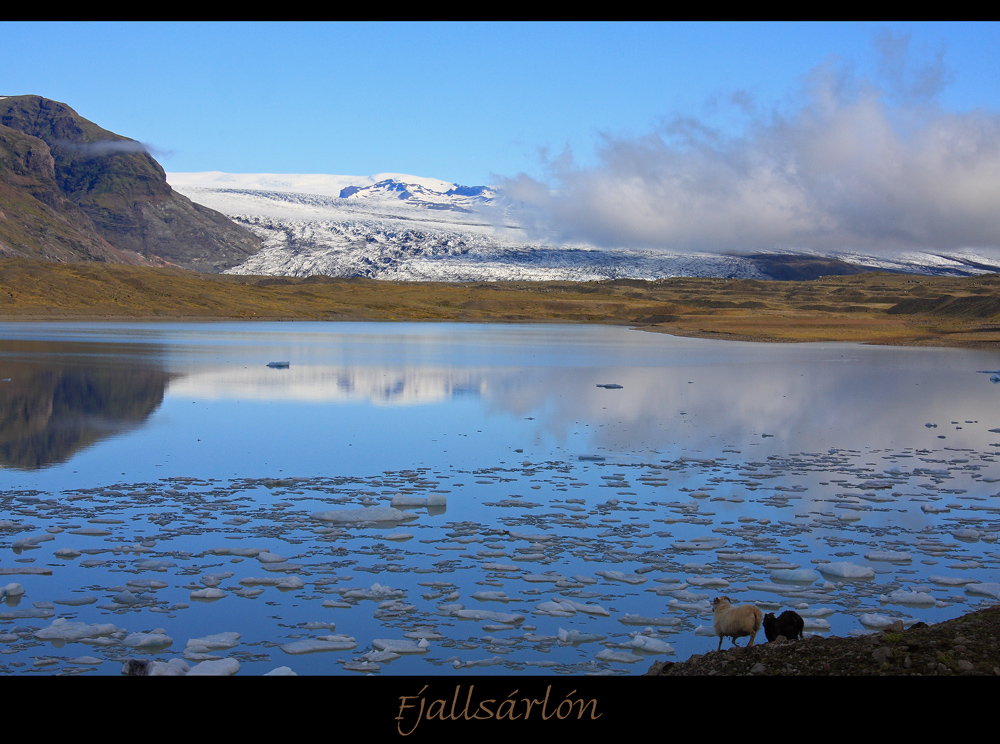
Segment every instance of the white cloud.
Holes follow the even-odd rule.
[[[504,184],[509,194],[524,203],[526,219],[537,232],[559,240],[584,242],[607,247],[652,247],[681,250],[751,251],[785,249],[890,251],[912,249],[1000,248],[1000,115],[993,111],[945,112],[934,101],[950,77],[940,52],[925,67],[906,66],[907,38],[881,34],[876,43],[881,54],[880,84],[856,77],[850,69],[832,62],[811,72],[799,103],[783,110],[765,111],[742,90],[728,97],[730,104],[751,118],[739,134],[727,134],[694,117],[676,117],[644,136],[603,136],[596,167],[579,167],[569,152],[545,161],[549,179],[544,183],[522,174]]]

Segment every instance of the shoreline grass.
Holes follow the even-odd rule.
[[[686,278],[584,282],[391,282],[359,278],[242,276],[198,273],[174,268],[138,267],[95,262],[59,263],[7,257],[0,260],[0,321],[86,320],[91,321],[302,320],[357,321],[564,322],[626,325],[675,335],[763,342],[847,341],[860,343],[1000,348],[1000,274],[953,278],[875,272],[798,281]]]

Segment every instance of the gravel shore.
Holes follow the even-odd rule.
[[[647,671],[647,676],[905,676],[1000,675],[1000,606],[993,606],[933,625],[917,624],[905,630],[898,627],[863,636],[850,638],[812,636],[796,641],[777,640],[768,644],[760,631],[756,645],[732,647],[727,639],[722,650],[694,656],[683,662],[657,662]]]

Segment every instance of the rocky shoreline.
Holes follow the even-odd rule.
[[[860,637],[824,637],[817,635],[794,641],[779,639],[768,644],[759,632],[756,645],[735,647],[729,646],[721,650],[693,656],[683,662],[655,662],[645,676],[909,676],[1000,675],[1000,604],[933,625],[918,623],[905,630],[900,626]]]

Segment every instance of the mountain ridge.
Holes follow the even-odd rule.
[[[259,249],[259,239],[219,213],[176,193],[167,182],[164,170],[141,143],[105,129],[79,115],[66,104],[34,95],[0,97],[0,213],[0,254],[60,261],[94,260],[143,265],[173,265],[202,271],[219,271],[239,263]]]

